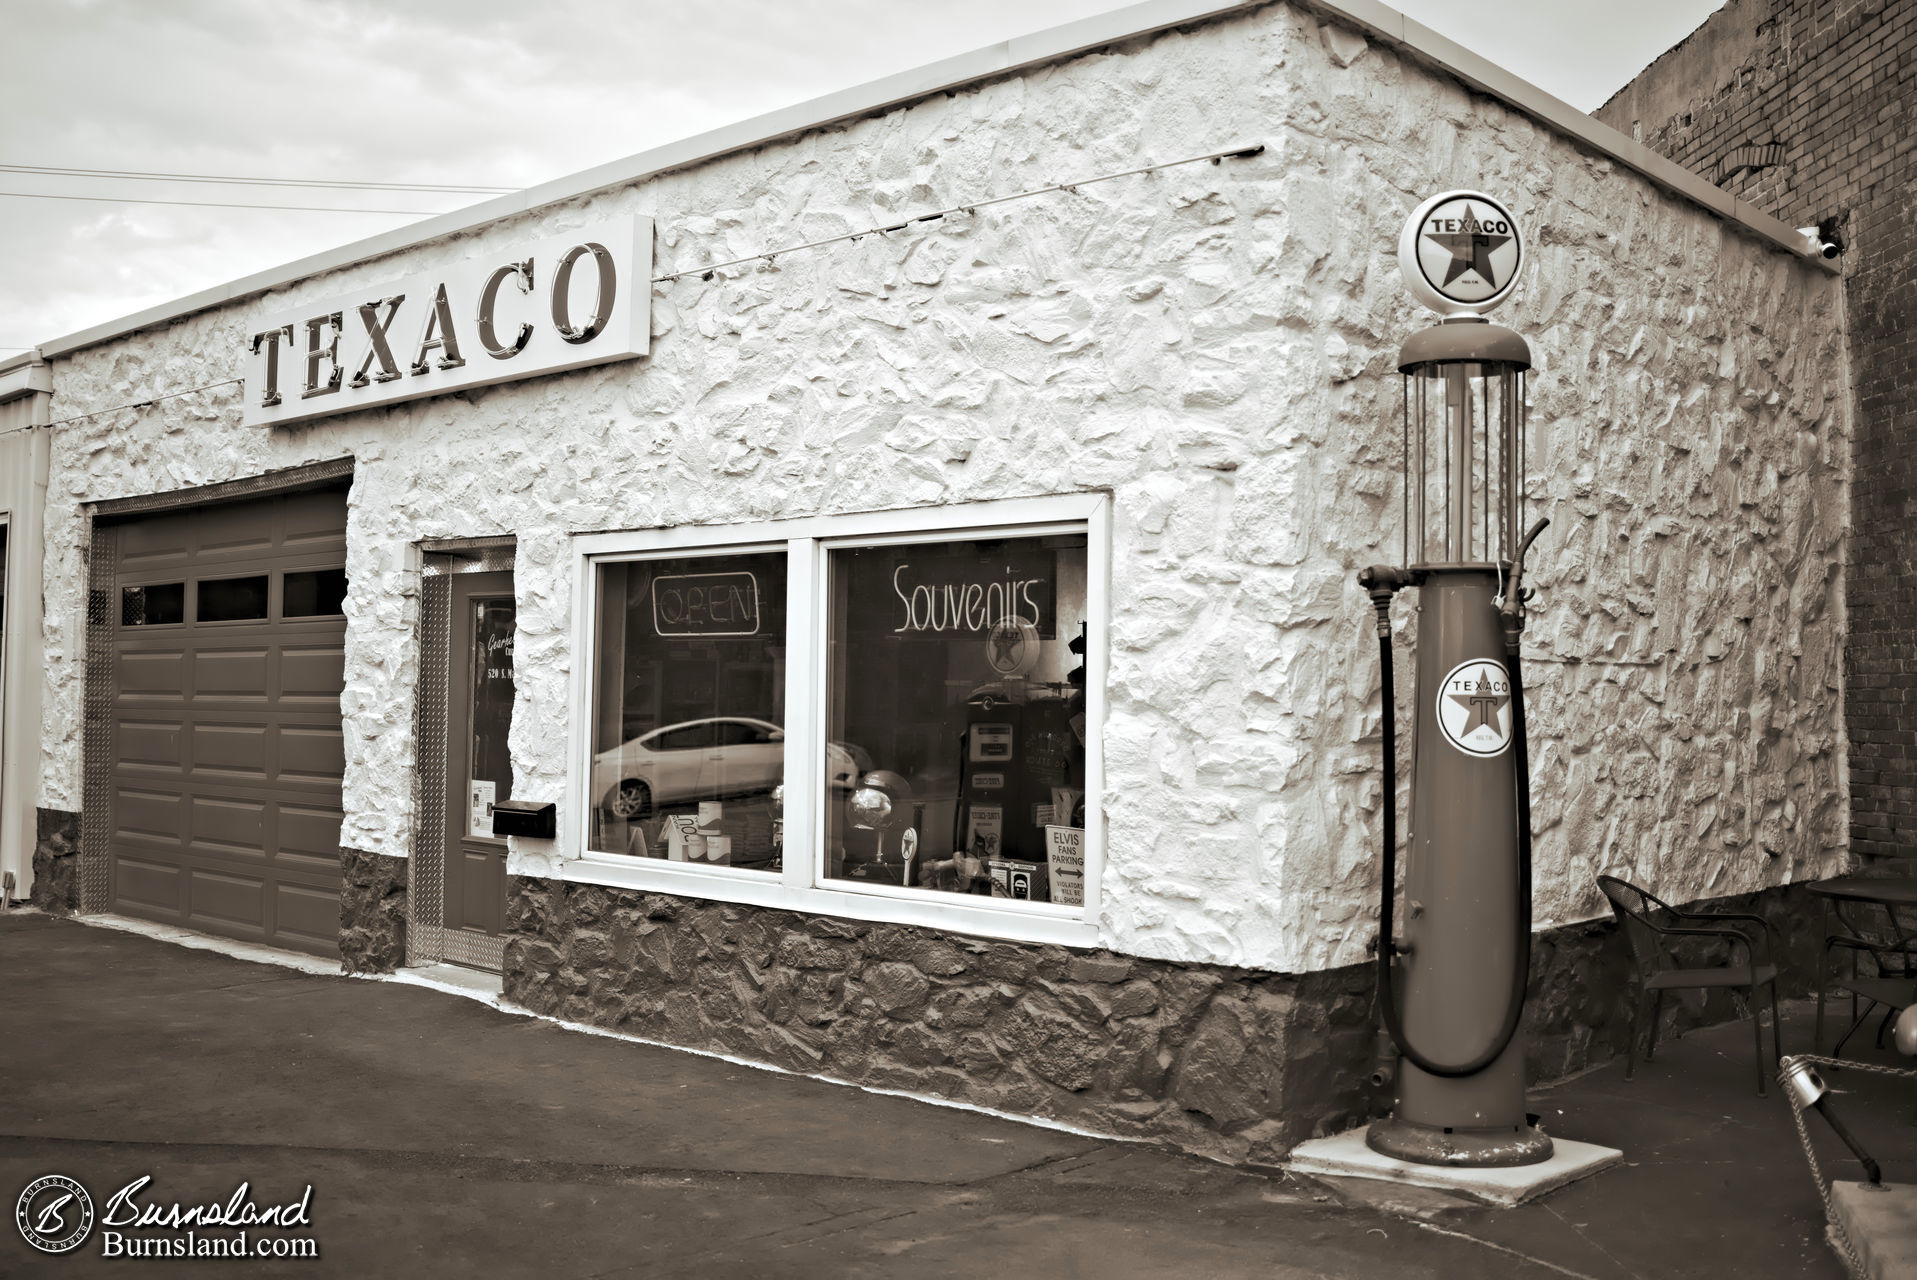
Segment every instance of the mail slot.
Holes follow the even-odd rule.
[[[496,836],[514,836],[549,839],[556,837],[556,804],[548,802],[507,800],[497,802],[494,807],[493,831]]]

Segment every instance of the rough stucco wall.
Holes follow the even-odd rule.
[[[1852,853],[1895,856],[1907,852],[1917,793],[1917,676],[1911,637],[1917,618],[1917,543],[1911,538],[1910,497],[1917,475],[1917,397],[1911,390],[1917,367],[1917,79],[1917,6],[1873,0],[1741,0],[1726,7],[1674,54],[1696,45],[1717,62],[1718,74],[1699,79],[1670,54],[1654,62],[1599,113],[1615,125],[1614,111],[1636,110],[1646,144],[1794,227],[1834,220],[1844,243],[1848,336],[1856,415],[1847,609],[1845,716],[1849,742]],[[1753,146],[1768,146],[1769,168],[1733,172]]]
[[[1502,314],[1537,351],[1533,500],[1556,521],[1537,555],[1533,656],[1540,919],[1596,916],[1595,870],[1641,876],[1678,901],[1829,872],[1843,838],[1836,609],[1847,456],[1833,282],[1485,99],[1299,12],[1278,5],[799,138],[341,273],[72,357],[57,366],[56,418],[232,375],[254,316],[633,210],[655,216],[667,270],[848,231],[891,217],[1258,138],[1263,156],[1130,178],[657,288],[651,358],[281,431],[242,430],[232,389],[62,427],[48,506],[48,750],[41,804],[77,806],[83,606],[78,504],[352,454],[345,846],[399,856],[409,843],[415,600],[407,543],[420,538],[516,532],[520,674],[512,743],[517,794],[562,796],[570,697],[571,532],[1110,489],[1115,499],[1104,942],[1141,956],[1297,971],[1359,961],[1375,925],[1377,672],[1356,567],[1397,555],[1397,343],[1427,320],[1403,299],[1392,254],[1401,220],[1424,193],[1468,184],[1507,194],[1533,232],[1533,274]],[[551,876],[550,857],[522,847],[514,873]]]

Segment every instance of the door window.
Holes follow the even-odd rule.
[[[468,835],[493,837],[493,809],[499,801],[511,799],[511,769],[509,740],[514,691],[513,647],[516,622],[516,602],[511,596],[472,600],[473,632],[471,707],[471,732],[468,760]]]

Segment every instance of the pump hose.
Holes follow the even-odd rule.
[[[1403,1028],[1394,989],[1394,901],[1396,893],[1396,796],[1395,709],[1392,646],[1388,626],[1380,626],[1382,678],[1384,778],[1383,875],[1377,967],[1379,1002],[1388,1035],[1406,1059],[1431,1076],[1454,1078],[1473,1075],[1492,1065],[1505,1051],[1517,1032],[1525,1000],[1530,965],[1532,866],[1529,775],[1521,660],[1516,642],[1507,645],[1511,686],[1516,774],[1518,860],[1516,928],[1517,950],[1504,1020],[1491,1045],[1478,1056],[1462,1064],[1439,1063],[1411,1046]]]

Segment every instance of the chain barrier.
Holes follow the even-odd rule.
[[[1795,1064],[1805,1063],[1821,1065],[1841,1070],[1853,1070],[1917,1080],[1917,1069],[1891,1067],[1877,1064],[1806,1054],[1787,1056],[1777,1076],[1780,1086],[1791,1106],[1791,1115],[1824,1210],[1827,1227],[1836,1238],[1846,1259],[1849,1271],[1854,1280],[1866,1280],[1866,1273],[1850,1238],[1833,1206],[1830,1185],[1819,1165],[1804,1119],[1804,1109],[1795,1102],[1790,1078]]]

